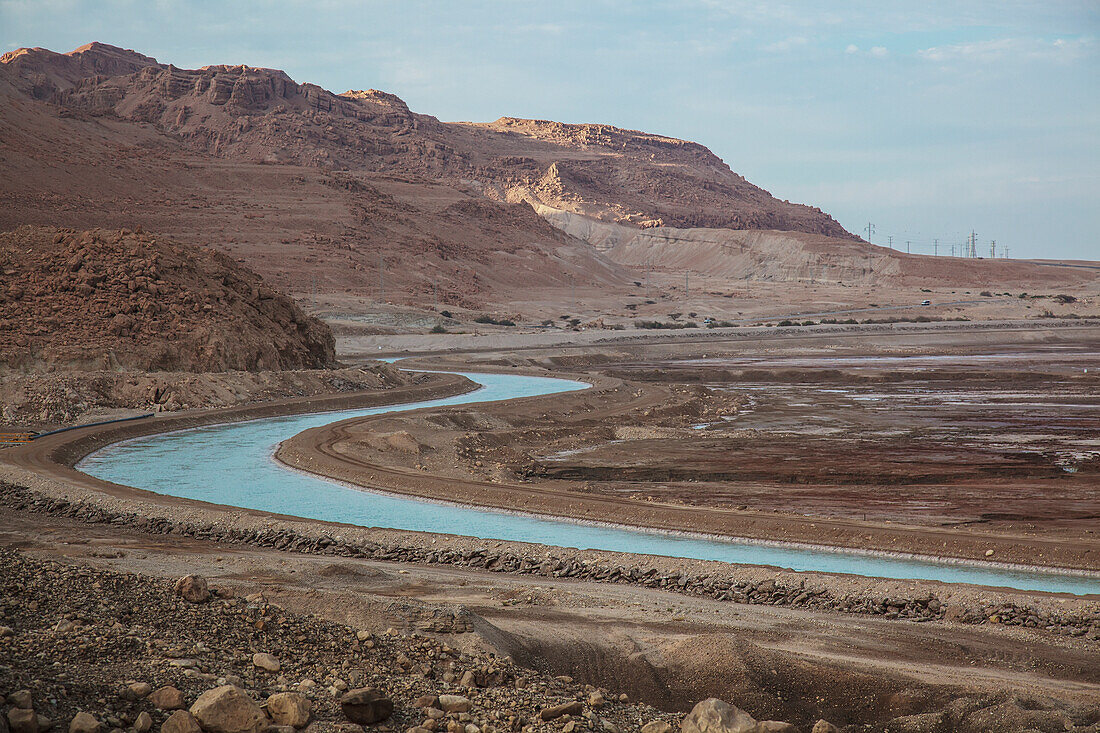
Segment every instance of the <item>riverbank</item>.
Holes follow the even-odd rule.
[[[521,483],[509,479],[505,469],[478,481],[468,475],[477,469],[491,475],[492,448],[457,455],[453,448],[480,423],[498,429],[514,416],[538,410],[542,422],[553,427],[573,415],[583,415],[588,421],[626,423],[625,415],[659,411],[671,415],[686,398],[661,385],[625,383],[619,379],[586,375],[594,387],[581,393],[558,394],[551,405],[515,401],[487,406],[476,414],[466,407],[445,408],[426,413],[358,417],[310,429],[283,441],[274,455],[287,466],[370,489],[436,501],[560,519],[685,534],[750,540],[823,550],[841,548],[892,557],[909,557],[1003,568],[1100,571],[1100,544],[1072,537],[998,534],[973,525],[942,527],[908,525],[899,522],[865,521],[762,511],[754,507],[689,506],[595,492],[532,477]],[[408,437],[418,449],[404,454],[367,445],[375,436],[397,435]],[[503,437],[484,438],[478,445],[499,446]],[[692,420],[705,419],[699,407],[691,405]],[[475,464],[468,470],[452,470],[451,465]],[[462,426],[457,430],[446,430],[451,423]]]

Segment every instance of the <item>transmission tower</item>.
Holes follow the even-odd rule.
[[[875,226],[869,221],[864,230],[867,234],[867,241],[872,244],[872,237],[875,232]]]

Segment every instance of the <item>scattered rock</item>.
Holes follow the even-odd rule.
[[[152,688],[150,684],[143,682],[134,682],[127,685],[127,690],[133,695],[134,699],[142,699],[150,695]]]
[[[269,653],[255,653],[252,658],[252,664],[256,667],[271,673],[275,673],[279,672],[281,668],[281,664],[279,660]]]
[[[148,699],[156,708],[166,711],[179,710],[185,708],[185,701],[182,692],[178,689],[172,686],[164,686],[156,690],[149,694]]]
[[[10,704],[17,708],[24,709],[33,709],[33,700],[30,690],[24,689],[9,694],[7,699]]]
[[[268,724],[267,718],[263,711],[248,695],[243,689],[230,685],[226,685],[203,692],[191,707],[190,711],[202,729],[208,733],[260,733]]]
[[[540,717],[543,721],[547,721],[555,719],[567,714],[570,715],[579,715],[583,710],[582,704],[578,701],[572,701],[560,705],[544,708],[540,713]]]
[[[601,691],[597,690],[589,694],[588,699],[588,705],[593,708],[598,708],[602,707],[607,703]]]
[[[99,733],[103,728],[103,724],[92,715],[86,712],[78,712],[71,720],[69,726],[69,733]]]
[[[349,691],[340,698],[340,705],[346,717],[354,723],[370,725],[386,720],[392,715],[394,708],[393,701],[374,688],[358,688]]]
[[[644,725],[641,729],[641,733],[672,733],[672,725],[666,721],[659,721],[652,721]]]
[[[160,733],[202,733],[202,730],[196,720],[188,711],[182,710],[176,710],[165,720],[160,729]]]
[[[147,733],[152,728],[153,722],[151,715],[146,711],[142,711],[136,718],[132,726],[135,733]]]
[[[174,589],[175,593],[184,599],[192,603],[201,603],[207,601],[211,596],[207,582],[202,576],[194,575],[187,575],[177,580]]]
[[[811,732],[812,733],[840,733],[840,729],[836,726],[828,722],[823,719],[819,719],[815,724]]]
[[[38,733],[38,725],[37,716],[34,711],[29,709],[16,707],[8,711],[7,716],[7,721],[10,727],[11,733]]]
[[[453,695],[440,695],[438,699],[439,706],[444,712],[451,713],[457,713],[468,712],[471,708],[471,701],[467,698],[463,696]]]
[[[308,723],[311,711],[311,703],[309,699],[300,693],[288,692],[282,692],[271,695],[266,702],[266,709],[268,714],[277,725],[287,725],[296,728],[304,727]]]
[[[692,710],[683,720],[681,724],[681,733],[752,733],[756,726],[756,720],[746,712],[717,698],[708,698],[696,704]]]

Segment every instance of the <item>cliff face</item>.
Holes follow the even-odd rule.
[[[629,225],[792,230],[853,239],[836,221],[816,208],[780,201],[744,180],[702,144],[602,125],[505,118],[486,124],[448,124],[412,111],[396,96],[375,90],[332,93],[313,84],[298,84],[281,71],[243,66],[212,66],[194,70],[178,69],[137,53],[94,42],[65,55],[37,48],[5,53],[0,68],[21,93],[56,106],[61,114],[82,117],[108,117],[151,126],[203,152],[224,158],[269,163],[287,163],[381,173],[411,180],[420,178],[472,187],[483,197],[503,202],[526,201]]]
[[[304,314],[291,300],[268,287],[258,276],[217,251],[179,245],[151,235],[129,231],[81,231],[25,226],[0,235],[0,270],[5,274],[0,289],[0,366],[16,370],[125,368],[162,371],[275,370],[334,367],[334,338],[326,325]]]

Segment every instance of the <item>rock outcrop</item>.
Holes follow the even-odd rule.
[[[242,66],[215,65],[187,71],[140,54],[96,42],[63,54],[39,48],[17,50],[0,57],[0,65],[16,88],[32,98],[53,104],[69,115],[104,116],[151,125],[197,149],[221,157],[363,170],[474,184],[485,197],[499,201],[531,201],[629,225],[791,230],[854,239],[834,219],[816,208],[781,201],[746,181],[702,144],[600,124],[575,124],[505,117],[486,124],[442,123],[429,115],[413,113],[397,96],[373,89],[335,94],[310,83],[297,83],[280,70]]]

